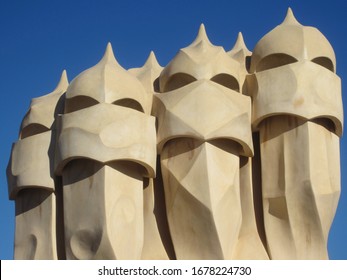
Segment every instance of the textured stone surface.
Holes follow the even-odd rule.
[[[343,111],[340,79],[336,74],[336,60],[333,48],[317,28],[300,25],[289,8],[285,20],[258,41],[252,52],[246,47],[241,32],[237,36],[234,47],[226,52],[223,47],[213,45],[208,38],[204,25],[200,26],[197,36],[190,45],[180,50],[165,67],[161,67],[152,51],[142,67],[125,70],[115,59],[111,45],[107,45],[104,56],[97,64],[82,72],[68,84],[65,70],[57,87],[52,93],[33,99],[21,125],[19,139],[13,146],[7,172],[9,196],[16,204],[16,228],[14,250],[14,259],[328,259],[327,240],[340,195],[340,168],[339,139],[343,130]]]
[[[264,212],[264,223],[268,252],[271,259],[328,259],[327,237],[336,210],[340,192],[340,178],[339,137],[342,133],[343,119],[340,78],[335,74],[335,56],[331,46],[324,36],[315,28],[302,26],[295,18],[290,9],[283,23],[271,31],[258,42],[252,55],[251,70],[255,73],[250,77],[250,94],[253,99],[253,129],[259,129],[261,158],[262,192]]]
[[[14,259],[58,259],[57,246],[57,242],[62,238],[56,236],[56,225],[61,223],[57,219],[56,191],[54,174],[53,169],[54,162],[55,136],[55,118],[63,109],[61,102],[68,85],[66,72],[64,71],[58,85],[54,91],[44,96],[32,100],[30,107],[22,123],[20,133],[20,138],[13,146],[10,161],[7,170],[7,174],[10,198],[15,200],[16,216],[16,225]]]

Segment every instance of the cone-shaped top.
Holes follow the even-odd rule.
[[[293,12],[291,8],[289,7],[287,11],[286,17],[285,18],[283,22],[282,21],[282,25],[301,25],[297,20],[295,17]]]
[[[42,96],[32,99],[29,110],[23,119],[21,126],[20,132],[21,138],[24,138],[34,134],[36,134],[25,128],[33,124],[42,126],[47,128],[47,130],[50,129],[54,121],[55,115],[63,112],[63,107],[60,105],[63,104],[59,101],[67,89],[69,84],[68,82],[66,70],[63,70],[60,80],[55,88],[52,92]]]
[[[69,83],[68,84],[68,79],[66,70],[64,69],[62,72],[60,80],[58,83],[58,84],[55,89],[54,92],[58,91],[62,91],[65,92],[67,88]]]
[[[198,34],[197,35],[195,39],[190,46],[187,47],[192,47],[198,45],[200,43],[205,43],[211,46],[213,46],[213,45],[210,41],[207,35],[205,27],[203,23],[202,23],[199,28]]]
[[[197,35],[193,42],[188,46],[180,50],[184,52],[194,60],[199,60],[203,57],[202,56],[201,54],[205,54],[205,56],[209,56],[214,55],[222,49],[224,49],[222,47],[213,45],[208,38],[204,24],[201,24]]]
[[[243,49],[247,50],[248,51],[249,51],[246,45],[245,44],[242,32],[239,32],[237,38],[237,39],[234,46],[232,50],[236,50],[237,51]]]
[[[49,93],[32,99],[31,103],[31,107],[34,104],[43,102],[44,99],[52,98],[56,98],[52,96],[58,95],[59,96],[66,92],[67,88],[69,84],[66,70],[64,69],[61,74],[60,79],[58,83],[53,91]]]
[[[163,70],[160,75],[160,91],[163,92],[168,90],[172,90],[177,86],[170,86],[170,79],[176,74],[181,74],[190,76],[189,80],[210,79],[217,75],[222,73],[229,74],[237,79],[239,78],[240,64],[227,54],[226,53],[223,47],[213,45],[207,36],[205,26],[201,24],[197,35],[194,41],[187,47],[180,50],[169,64]]]
[[[146,92],[150,95],[154,92],[158,92],[158,86],[155,82],[159,76],[163,68],[158,62],[155,55],[153,51],[151,51],[143,67],[139,68],[133,68],[128,70],[129,72],[138,78],[143,85],[146,90]]]
[[[163,68],[158,62],[158,61],[153,51],[151,51],[145,63],[142,67],[136,68],[132,68],[128,70],[130,73],[134,75],[141,81],[141,76],[146,76],[147,74],[145,73],[150,72],[153,73],[150,75],[158,75],[157,78]]]
[[[136,76],[138,76],[145,72],[149,70],[157,70],[161,71],[163,67],[161,66],[160,65],[157,60],[154,52],[152,50],[146,60],[146,61],[142,67],[136,68],[132,68],[128,70],[128,71]]]
[[[101,103],[113,103],[119,100],[129,99],[139,103],[142,108],[146,107],[147,99],[145,90],[139,80],[123,68],[117,61],[114,55],[111,44],[108,43],[104,54],[101,60],[95,65],[79,74],[71,83],[67,90],[65,108],[65,113],[69,113],[81,109],[79,105],[83,102],[72,101],[73,98],[78,97],[90,100],[82,103],[92,105],[92,104]]]
[[[122,68],[119,64],[114,55],[114,54],[111,43],[109,42],[108,41],[106,48],[106,49],[102,58],[99,62],[99,63],[103,63],[103,64],[107,63],[111,63],[116,65]]]
[[[151,51],[143,67],[146,68],[152,68],[156,69],[158,68],[162,68],[158,62],[154,52],[152,51]]]
[[[250,56],[251,54],[251,50],[250,52],[246,45],[243,37],[242,32],[239,32],[235,43],[233,47],[228,53],[228,54],[236,59],[241,63],[243,61],[246,56]]]
[[[64,93],[65,93],[69,84],[66,70],[63,70],[59,81],[57,85],[53,91],[45,95],[35,98],[32,99],[31,106],[37,103],[38,103],[47,102],[43,100],[50,99],[54,99],[58,98]],[[54,97],[57,95],[59,97]]]
[[[298,22],[294,15],[292,10],[289,8],[283,22],[264,36],[256,45],[253,52],[251,60],[251,66],[250,70],[252,73],[256,71],[261,71],[261,69],[268,69],[266,59],[271,55],[276,55],[283,58],[287,57],[289,61],[313,60],[316,58],[324,58],[325,61],[330,61],[323,67],[327,67],[330,70],[335,71],[336,60],[334,51],[328,40],[326,38],[318,29],[308,26],[304,26]],[[272,66],[277,64],[272,62]],[[279,65],[283,65],[283,63],[279,63]]]

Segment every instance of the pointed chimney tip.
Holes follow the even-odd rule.
[[[209,39],[207,35],[205,25],[202,23],[201,23],[199,28],[198,33],[195,39],[191,45],[192,47],[200,42],[202,42],[209,43],[211,46],[212,44]]]
[[[282,23],[282,24],[295,25],[301,25],[297,20],[295,17],[293,12],[291,8],[289,6],[287,12],[287,13],[285,18],[283,22]]]
[[[67,71],[64,69],[61,74],[60,80],[59,81],[57,85],[55,90],[59,90],[61,89],[65,90],[68,86],[69,84],[67,75]]]
[[[112,62],[118,65],[119,66],[120,66],[114,55],[113,49],[111,44],[112,43],[108,42],[106,48],[106,49],[102,58],[100,62],[102,61],[107,62]]]
[[[239,32],[235,43],[232,49],[231,48],[231,52],[235,52],[240,50],[242,49],[246,51],[247,53],[250,52],[247,47],[244,41],[244,38],[242,32]]]
[[[67,73],[66,69],[63,69],[61,76],[61,79],[64,79],[68,80]]]
[[[112,46],[110,42],[108,42],[106,47],[105,54],[105,55],[109,56],[113,55],[113,51]]]
[[[150,53],[146,61],[144,66],[154,66],[152,65],[160,66],[161,68],[160,64],[159,64],[155,54],[154,51],[150,51]]]

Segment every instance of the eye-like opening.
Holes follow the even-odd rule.
[[[168,159],[168,158],[187,153],[189,153],[193,156],[194,153],[193,150],[200,146],[204,141],[204,140],[197,138],[184,135],[179,135],[178,137],[174,137],[170,139],[167,140],[163,146],[162,152],[161,155],[161,159]]]
[[[143,113],[144,111],[144,110],[139,102],[133,99],[129,98],[123,98],[125,99],[120,99],[113,102],[112,104],[116,105],[133,109]]]
[[[19,202],[19,207],[16,207],[15,212],[16,210],[16,215],[19,215],[23,213],[26,213],[31,210],[42,205],[42,203],[52,195],[52,190],[39,186],[26,186],[26,187],[19,190],[16,195],[16,200],[21,201],[23,198],[25,201],[25,203],[21,203]],[[30,197],[30,199],[26,198]]]
[[[148,172],[146,168],[140,163],[135,161],[129,160],[114,160],[116,161],[111,161],[106,163],[107,165],[128,176],[137,179],[141,179],[142,181],[142,177],[144,177],[148,176]]]
[[[74,158],[69,158],[59,166],[61,172],[65,172],[67,174],[73,173],[76,176],[65,176],[64,180],[66,184],[72,184],[84,180],[97,173],[102,168],[105,166],[108,166],[130,177],[138,179],[142,179],[142,177],[147,177],[149,173],[145,165],[138,161],[129,159],[121,159],[113,160],[106,162],[101,162],[94,159],[89,158],[85,157],[76,157]]]
[[[22,139],[35,135],[49,131],[49,128],[41,124],[35,123],[31,124],[30,124],[22,129],[20,136],[21,140]]]
[[[58,168],[61,170],[62,175],[66,174],[67,176],[64,176],[64,184],[67,185],[75,183],[84,180],[93,175],[97,173],[104,165],[104,164],[100,162],[90,158],[80,157],[71,157],[73,158],[68,158],[59,164]],[[68,175],[72,173],[75,175],[73,176],[68,176]]]
[[[159,81],[159,77],[157,78],[153,81],[153,88],[154,92],[160,93],[158,92],[160,92]]]
[[[65,113],[69,113],[93,106],[99,103],[98,101],[90,97],[86,96],[76,96],[69,99],[66,99],[65,104]]]
[[[313,59],[312,58],[312,63],[313,62],[324,67],[333,72],[335,72],[334,65],[332,61],[327,57],[317,57]]]
[[[209,143],[222,150],[231,154],[239,155],[240,153],[243,149],[240,143],[237,142],[231,139],[225,138],[216,138],[208,141]]]
[[[335,133],[336,129],[335,123],[330,119],[329,118],[319,117],[321,118],[316,118],[311,121],[322,126],[329,131]]]
[[[166,92],[174,90],[185,86],[197,80],[196,79],[196,78],[188,74],[184,73],[177,73],[173,75],[172,75],[166,83],[164,87],[163,92]]]
[[[282,53],[278,53],[276,54],[272,54],[263,58],[257,65],[256,68],[256,72],[260,72],[266,70],[279,67],[285,65],[297,62],[297,59],[289,55]]]
[[[236,78],[233,76],[229,74],[221,73],[223,74],[219,74],[211,78],[211,82],[212,81],[228,88],[235,91],[240,92],[240,87],[238,82]]]

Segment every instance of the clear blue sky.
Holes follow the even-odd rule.
[[[328,39],[334,48],[337,59],[337,73],[342,79],[343,90],[347,88],[347,22],[346,18],[347,2],[342,0],[318,1],[240,1],[225,0],[203,1],[176,0],[168,1],[152,1],[146,0],[134,1],[116,0],[78,1],[68,0],[52,1],[0,0],[0,95],[2,99],[0,113],[2,124],[1,128],[0,187],[0,259],[13,259],[14,215],[14,203],[8,200],[5,170],[8,162],[12,142],[17,140],[20,123],[28,108],[31,99],[50,92],[54,89],[60,77],[62,70],[66,69],[70,81],[82,71],[96,64],[102,56],[108,42],[112,43],[115,55],[119,63],[126,69],[142,66],[151,50],[155,52],[160,64],[164,66],[169,62],[179,49],[190,44],[195,37],[200,24],[204,23],[211,42],[228,50],[232,48],[238,32],[242,30],[247,47],[252,50],[259,39],[282,21],[289,6],[293,9],[296,18],[303,24],[317,27]],[[347,140],[344,136],[341,141],[341,159],[342,191],[339,205],[329,238],[329,250],[331,259],[347,259]]]

